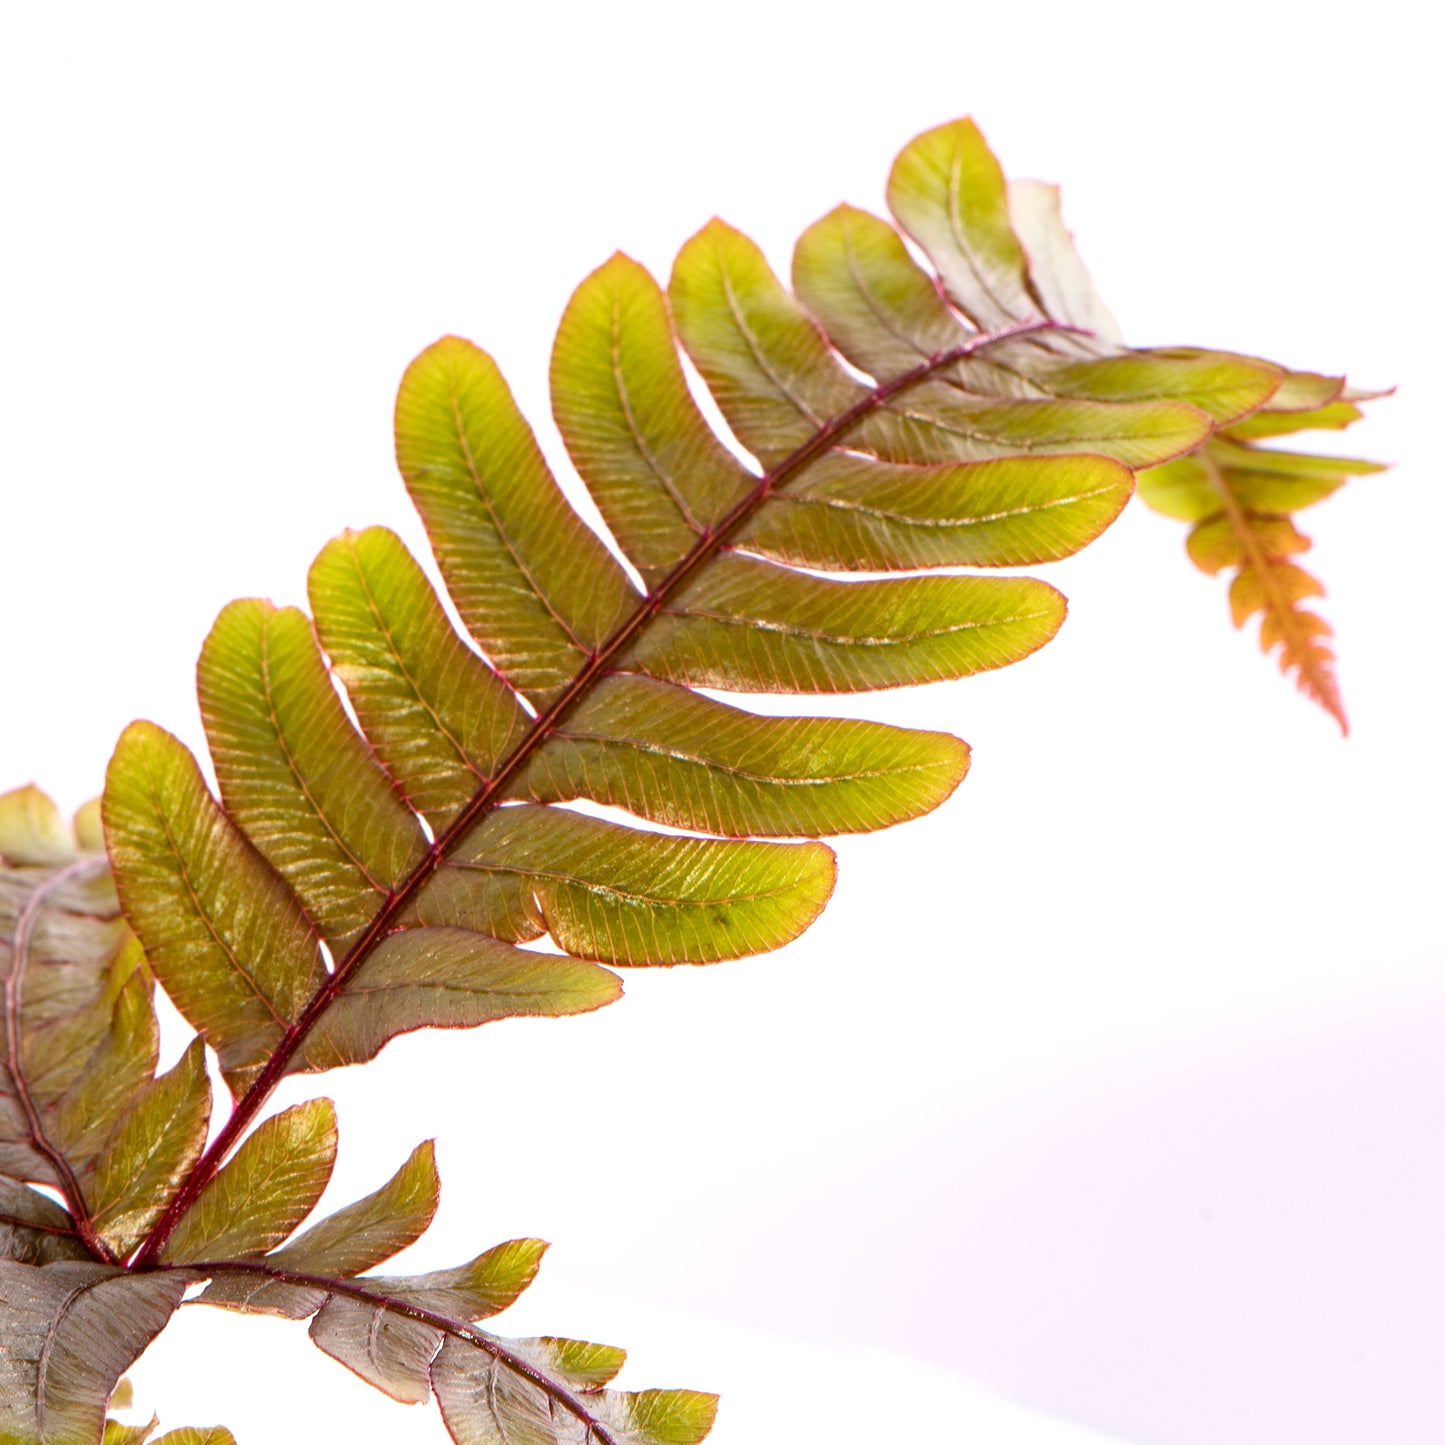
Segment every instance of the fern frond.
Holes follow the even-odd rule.
[[[897,159],[887,192],[897,224],[842,206],[802,235],[787,288],[751,239],[715,219],[682,247],[666,287],[621,254],[583,280],[561,319],[551,360],[552,411],[617,552],[568,503],[494,360],[466,339],[444,337],[407,368],[396,403],[396,456],[465,636],[402,541],[381,527],[341,534],[309,572],[309,613],[247,598],[224,609],[204,644],[196,681],[219,799],[182,743],[149,721],[126,729],[107,769],[103,824],[120,908],[72,923],[77,872],[63,827],[30,795],[0,801],[0,850],[6,857],[7,1092],[0,1099],[0,1174],[17,1320],[57,1331],[58,1270],[120,1306],[134,1283],[137,1323],[86,1378],[76,1441],[94,1440],[119,1371],[192,1281],[211,1305],[312,1319],[317,1344],[399,1399],[438,1397],[454,1439],[688,1443],[708,1433],[713,1398],[682,1391],[606,1392],[621,1352],[562,1340],[502,1341],[475,1328],[529,1284],[543,1246],[518,1240],[441,1274],[387,1279],[365,1273],[420,1236],[436,1207],[436,1168],[424,1146],[383,1189],[295,1236],[329,1180],[337,1146],[333,1106],[321,1098],[260,1118],[282,1078],[363,1061],[406,1030],[590,1011],[619,997],[618,968],[712,963],[778,948],[814,922],[835,884],[827,836],[885,827],[929,812],[965,777],[969,749],[951,735],[824,718],[764,718],[696,691],[838,694],[964,677],[1026,658],[1057,634],[1067,604],[1045,581],[987,573],[1068,557],[1112,524],[1144,468],[1153,501],[1197,522],[1196,556],[1240,571],[1236,609],[1267,610],[1265,639],[1325,698],[1328,667],[1282,519],[1368,464],[1328,463],[1256,447],[1292,414],[1338,424],[1355,401],[1321,379],[1224,352],[1128,350],[1074,251],[1051,188],[1007,182],[977,128],[966,120],[920,135]],[[176,1068],[156,1078],[150,978],[158,979],[197,1035]],[[59,939],[45,959],[79,981],[49,1002],[32,965],[39,918]],[[209,1146],[205,1046],[214,1049],[235,1104]],[[625,826],[566,807],[575,800],[614,806],[675,832]],[[726,425],[715,432],[692,395],[683,359],[700,375]],[[120,1112],[76,1112],[76,1090],[114,1090]],[[70,1209],[55,1211],[29,1183],[61,1187]],[[32,1416],[47,1387],[23,1380]],[[11,1434],[46,1438],[28,1416]]]
[[[1301,691],[1329,713],[1347,735],[1348,723],[1337,680],[1329,625],[1304,603],[1324,595],[1323,585],[1291,559],[1307,551],[1312,543],[1295,526],[1292,515],[1332,495],[1352,476],[1372,475],[1385,469],[1378,464],[1354,459],[1286,451],[1258,444],[1305,430],[1345,428],[1363,416],[1357,403],[1379,394],[1346,391],[1343,379],[1291,372],[1266,406],[1230,424],[1189,456],[1140,474],[1139,496],[1157,511],[1194,524],[1186,543],[1189,556],[1206,574],[1230,573],[1229,605],[1236,628],[1260,615],[1260,647],[1267,654],[1277,649],[1281,671],[1293,675]]]

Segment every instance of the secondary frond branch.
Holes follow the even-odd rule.
[[[220,1261],[159,1267],[159,1272],[177,1272],[196,1277],[236,1272],[256,1275],[275,1282],[347,1297],[412,1320],[453,1337],[488,1354],[504,1366],[538,1388],[585,1427],[597,1445],[620,1445],[612,1431],[589,1411],[582,1399],[499,1341],[462,1322],[365,1287],[351,1280],[282,1269],[260,1261]]]

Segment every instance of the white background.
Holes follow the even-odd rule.
[[[493,351],[563,471],[544,388],[551,332],[573,284],[620,245],[665,277],[673,252],[714,211],[755,236],[784,272],[794,236],[842,198],[877,210],[890,157],[917,130],[972,112],[1011,173],[1059,181],[1086,259],[1133,342],[1217,344],[1398,389],[1343,446],[1399,465],[1309,514],[1355,735],[1346,743],[1228,623],[1222,590],[1187,564],[1179,525],[1135,509],[1083,558],[1048,571],[1072,602],[1060,640],[1024,665],[966,683],[856,700],[859,714],[957,731],[975,746],[974,773],[946,808],[910,827],[842,843],[839,894],[811,934],[779,956],[627,979],[629,998],[600,1016],[402,1039],[369,1068],[287,1087],[284,1102],[325,1086],[343,1111],[336,1204],[378,1185],[419,1138],[437,1135],[446,1191],[436,1230],[408,1258],[432,1268],[519,1233],[557,1242],[514,1327],[613,1338],[634,1348],[628,1383],[727,1387],[717,1440],[1083,1440],[1066,1426],[1005,1415],[946,1370],[1121,1440],[1189,1445],[1436,1445],[1445,1435],[1445,1062],[1440,907],[1439,368],[1437,48],[1400,5],[840,4],[307,6],[14,6],[0,31],[5,227],[0,236],[0,613],[6,624],[0,788],[35,778],[71,807],[96,790],[119,728],[147,715],[201,747],[190,669],[215,611],[238,594],[301,604],[308,560],[341,527],[383,522],[423,545],[390,456],[390,402],[405,362],[446,330]],[[224,1420],[243,1438],[439,1439],[436,1417],[390,1404],[309,1350],[297,1327],[189,1310],[140,1368],[141,1400],[172,1424]]]

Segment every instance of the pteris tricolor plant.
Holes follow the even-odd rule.
[[[921,135],[897,159],[887,188],[893,223],[844,205],[803,233],[786,290],[748,238],[714,220],[681,249],[667,291],[620,253],[582,282],[561,320],[550,367],[554,413],[575,469],[605,519],[615,551],[571,510],[491,358],[465,340],[442,339],[406,370],[396,408],[397,459],[467,639],[399,539],[382,527],[339,536],[309,573],[310,615],[249,599],[224,609],[202,650],[197,687],[220,800],[183,744],[148,721],[128,727],[112,756],[103,800],[68,827],[34,787],[0,798],[0,949],[5,1011],[0,1146],[0,1442],[127,1445],[150,1431],[105,1420],[124,1371],[184,1299],[305,1319],[318,1346],[398,1400],[437,1399],[455,1441],[684,1445],[708,1434],[715,1397],[683,1390],[609,1391],[622,1351],[561,1338],[507,1340],[479,1327],[528,1287],[545,1246],[514,1239],[453,1269],[412,1277],[372,1273],[426,1230],[439,1198],[431,1146],[421,1145],[382,1189],[297,1233],[328,1183],[337,1143],[334,1106],[320,1098],[264,1116],[282,1077],[367,1060],[402,1031],[592,1010],[620,996],[616,967],[716,962],[780,947],[813,922],[834,886],[833,855],[818,837],[881,828],[932,810],[965,776],[968,747],[953,736],[832,718],[762,718],[696,691],[840,693],[959,677],[1018,660],[1051,640],[1065,600],[1043,581],[959,572],[1050,562],[1097,538],[1132,495],[1193,524],[1188,552],[1207,572],[1229,571],[1235,622],[1262,613],[1261,642],[1344,727],[1325,624],[1301,604],[1320,589],[1293,559],[1307,546],[1291,515],[1373,466],[1267,446],[1288,432],[1349,424],[1362,397],[1340,381],[1217,350],[1126,348],[1075,255],[1051,186],[1006,182],[975,126],[965,120]],[[178,1063],[158,1076],[157,982],[196,1032]],[[678,346],[692,361],[731,431],[719,437],[695,403]],[[213,1051],[232,1098],[212,1142],[205,1050]],[[671,832],[626,827],[565,807],[577,798],[616,806]],[[547,934],[560,953],[521,948]]]

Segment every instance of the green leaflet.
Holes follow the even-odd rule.
[[[1179,358],[1136,352],[1074,360],[1050,356],[1037,339],[1018,339],[940,372],[938,382],[911,392],[906,403],[891,409],[916,417],[928,415],[947,432],[970,415],[974,444],[1028,450],[1041,439],[1086,447],[1091,440],[1134,466],[1164,457],[1146,449],[1139,423],[1146,418],[1161,442],[1178,450],[1197,442],[1209,429],[1200,419],[1178,410],[1114,413],[1092,409],[998,408],[997,400],[1069,400],[1136,404],[1148,402],[1187,403],[1218,423],[1241,416],[1268,400],[1280,383],[1281,369],[1260,361],[1221,353],[1199,353]],[[792,274],[798,294],[848,360],[876,377],[894,376],[970,339],[970,333],[943,301],[928,274],[912,260],[891,225],[853,207],[839,207],[804,233],[795,251]],[[875,422],[862,432],[884,449],[899,445]],[[950,390],[971,396],[970,411],[961,412]],[[935,437],[927,443],[932,451],[950,444]],[[1057,309],[1050,314],[1075,323],[1077,318]],[[1183,442],[1166,440],[1182,427]],[[1074,430],[1060,434],[1061,418]]]
[[[639,816],[674,827],[729,836],[822,836],[881,828],[928,811],[948,797],[967,771],[967,745],[947,734],[910,731],[873,723],[821,718],[763,718],[678,687],[632,674],[605,678],[536,755],[516,790],[541,803],[585,797],[620,806]]]
[[[154,1010],[151,981],[141,963],[139,944],[129,936],[122,945],[112,970],[112,981],[117,974],[125,976],[111,1008],[109,1029],[86,1059],[83,1070],[57,1103],[49,1135],[78,1172],[88,1169],[109,1137],[153,1078],[158,1056],[159,1033]]]
[[[376,753],[411,803],[436,829],[444,827],[525,735],[529,717],[495,673],[457,636],[424,574],[396,535],[381,527],[346,533],[327,546],[310,569],[309,590],[319,636]]]
[[[1050,640],[1063,620],[1065,603],[1053,588],[1031,579],[945,577],[842,583],[797,573],[737,555],[725,555],[671,601],[632,652],[630,661],[655,676],[678,683],[754,692],[851,692],[958,678],[1019,660]]]
[[[317,1099],[285,1110],[263,1122],[241,1145],[234,1157],[213,1177],[172,1235],[162,1253],[163,1261],[181,1263],[258,1257],[288,1237],[314,1207],[329,1180],[335,1157],[337,1136],[334,1104],[328,1099]]]
[[[288,888],[211,797],[189,752],[175,739],[150,723],[135,723],[122,736],[108,770],[104,814],[118,886],[128,919],[142,940],[150,964],[183,1015],[207,1036],[234,1091],[264,1063],[278,1039],[325,977],[314,932]]]
[[[301,1058],[307,1069],[324,1069],[371,1059],[394,1035],[424,1027],[465,1028],[505,1017],[570,1015],[600,1008],[620,997],[622,987],[615,975],[593,963],[520,949],[481,932],[452,927],[412,927],[383,941],[359,968],[306,1042]]]
[[[405,1249],[424,1233],[436,1211],[440,1189],[431,1140],[419,1145],[395,1175],[377,1191],[321,1220],[274,1255],[270,1261],[276,1267],[305,1273],[347,1276],[359,1274]]]
[[[1264,409],[1223,430],[1220,435],[1231,440],[1245,442],[1317,429],[1342,430],[1363,417],[1361,407],[1346,401],[1334,401],[1312,411],[1296,412],[1280,412]]]
[[[652,1389],[634,1393],[606,1391],[597,1398],[594,1408],[596,1417],[609,1428],[619,1445],[695,1445],[707,1436],[715,1422],[718,1404],[718,1396],[697,1391]]]
[[[1224,426],[1254,412],[1277,392],[1283,377],[1282,369],[1265,363],[1224,353],[1204,352],[1189,357],[1171,358],[1134,353],[1075,362],[1062,362],[1039,369],[1039,383],[1056,395],[1110,402],[1155,400],[1185,402],[1204,412],[1216,426]]]
[[[16,1445],[92,1445],[101,1438],[107,1399],[118,1380],[175,1311],[188,1281],[183,1273],[135,1275],[89,1262],[58,1262],[41,1267],[0,1260],[0,1316],[5,1322],[4,1348],[0,1350],[0,1441]]]
[[[853,206],[841,205],[806,230],[795,245],[791,277],[798,298],[823,325],[832,344],[853,364],[879,380],[902,374],[934,355],[966,342],[972,333],[947,305],[930,276],[913,261],[897,231],[885,221]]]
[[[994,330],[1020,319],[1044,314],[1029,284],[1027,260],[1010,221],[1007,189],[1001,169],[972,120],[962,120],[927,131],[905,147],[894,164],[886,189],[889,206],[906,232],[916,240],[935,265],[948,295],[982,330]]]
[[[476,930],[522,941],[547,932],[570,954],[625,965],[705,963],[767,951],[795,938],[814,920],[831,892],[836,871],[831,851],[816,842],[792,845],[712,840],[645,833],[558,809],[524,804],[497,809],[470,832],[421,895],[416,909],[422,923],[460,922]]]
[[[48,796],[32,784],[0,794],[0,857],[14,867],[58,867],[74,861],[76,855],[75,843],[60,811]]]
[[[869,393],[837,364],[821,331],[775,277],[753,242],[716,220],[682,248],[669,289],[680,336],[737,437],[765,464],[775,464]],[[916,386],[859,422],[840,439],[845,444],[898,463],[959,462],[1006,456],[1088,452],[1108,456],[1133,467],[1155,465],[1191,449],[1210,434],[1210,420],[1198,408],[1181,402],[1143,400],[1106,403],[1068,397],[1014,400],[966,393],[940,379]],[[1046,369],[1053,360],[1040,350],[1037,363]]]
[[[519,1440],[534,1445],[567,1445],[583,1437],[575,1414],[553,1395],[494,1355],[451,1336],[446,1339],[430,1371],[447,1427],[457,1445],[508,1445]],[[573,1341],[542,1339],[498,1342],[507,1349],[580,1392],[578,1400],[591,1419],[607,1427],[619,1445],[695,1445],[707,1435],[716,1417],[717,1396],[673,1389],[632,1394],[598,1389],[620,1368],[623,1352]]]
[[[128,1426],[109,1418],[105,1423],[102,1445],[142,1445],[153,1436],[159,1421],[153,1416],[148,1424],[137,1426]],[[112,1396],[111,1408],[121,1408],[119,1402]],[[123,1385],[129,1382],[123,1381]]]
[[[206,641],[197,669],[198,692],[209,745],[226,808],[254,844],[292,886],[310,916],[328,938],[341,938],[364,926],[389,891],[417,862],[425,848],[421,832],[374,756],[347,719],[324,666],[308,619],[296,609],[277,610],[263,601],[239,601],[223,610]]]
[[[956,389],[938,383],[915,390],[859,426],[853,436],[859,446],[886,460],[907,463],[963,462],[1018,455],[1068,455],[1083,452],[1108,457],[1134,468],[1154,466],[1193,449],[1210,435],[1210,419],[1197,408],[1183,403],[1162,401],[1106,403],[1066,397],[1001,401],[964,395]]]
[[[403,379],[396,407],[397,459],[463,621],[499,671],[535,703],[550,701],[621,620],[637,599],[622,569],[566,503],[492,359],[468,342],[447,337],[412,362]]]
[[[225,1427],[182,1427],[159,1436],[153,1434],[159,1422],[153,1417],[148,1424],[141,1426],[126,1426],[115,1420],[106,1421],[102,1445],[236,1445],[234,1436]]]
[[[93,1180],[86,1187],[87,1202],[98,1232],[121,1260],[129,1255],[168,1206],[205,1144],[211,1105],[211,1089],[206,1073],[202,1041],[197,1037],[174,1068],[149,1083],[123,1117],[95,1165]]]
[[[1351,476],[1370,475],[1385,470],[1381,465],[1360,460],[1272,450],[1216,439],[1209,444],[1210,456],[1231,486],[1241,506],[1251,511],[1266,513],[1294,512],[1319,502],[1340,489]],[[1139,475],[1139,495],[1151,508],[1181,520],[1198,521],[1219,511],[1221,503],[1202,459],[1190,456]]]
[[[548,1245],[536,1239],[517,1239],[494,1246],[464,1265],[416,1276],[390,1278],[373,1276],[361,1281],[390,1298],[457,1320],[474,1323],[505,1311],[532,1284]]]
[[[558,329],[550,366],[554,413],[573,462],[626,555],[651,586],[748,493],[755,480],[714,436],[688,392],[662,290],[644,268],[619,253],[588,277],[575,292]]]
[[[866,395],[866,389],[842,370],[819,329],[778,282],[756,244],[718,219],[712,221],[683,247],[675,261],[668,291],[679,335],[736,437],[765,465],[775,464],[804,443],[831,417],[842,412]]]
[[[1133,491],[1129,468],[1100,456],[1017,457],[971,464],[921,467],[886,463],[836,452],[815,464],[799,482],[768,501],[738,534],[738,546],[782,562],[829,570],[884,571],[959,566],[1017,566],[1058,559],[1079,550],[1113,522]]]

